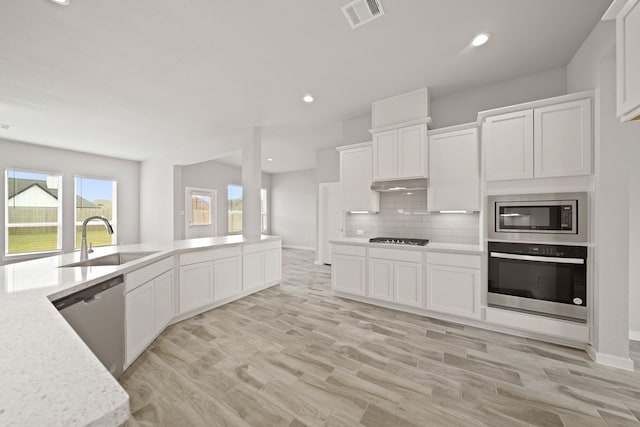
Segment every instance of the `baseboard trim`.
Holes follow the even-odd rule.
[[[636,341],[640,341],[640,331],[634,330],[629,330],[629,339],[632,340]]]
[[[284,245],[283,243],[282,248],[285,249],[295,249],[300,250],[315,251],[315,248],[311,247],[300,246],[294,245]]]
[[[625,358],[606,354],[597,352],[593,346],[589,345],[585,348],[587,353],[591,358],[592,360],[599,364],[634,372],[634,362],[629,358]]]

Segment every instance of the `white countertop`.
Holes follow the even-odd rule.
[[[240,245],[281,239],[273,235],[250,239],[235,235],[210,238],[195,239],[155,244],[139,244],[102,248],[97,248],[90,259],[116,252],[156,251],[156,253],[119,266],[79,267],[57,267],[81,260],[78,252],[7,265],[0,268],[0,346],[2,350],[0,368],[2,383],[0,390],[0,425],[5,426],[118,426],[129,418],[129,399],[127,394],[53,306],[50,301],[60,298],[114,276],[127,273],[176,253],[227,245]]]
[[[370,243],[368,238],[342,237],[342,238],[331,240],[330,243],[337,244],[346,244],[362,246],[375,247],[424,251],[430,252],[433,251],[458,253],[481,254],[484,252],[481,244],[458,244],[452,243],[430,242],[426,246],[404,245],[397,245],[386,243]]]

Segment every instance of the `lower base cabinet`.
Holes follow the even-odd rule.
[[[423,273],[422,264],[418,262],[412,262],[396,261],[387,259],[369,258],[368,264],[369,268],[369,283],[368,296],[379,300],[401,304],[416,307],[422,307],[423,291]]]
[[[130,365],[151,342],[169,323],[175,315],[175,302],[174,273],[173,269],[174,259],[171,257],[148,266],[127,275],[125,282],[125,365]]]
[[[332,249],[332,263],[331,267],[332,273],[332,288],[336,291],[363,296],[366,294],[366,248],[360,246],[338,245],[334,245]]]
[[[282,255],[281,242],[275,241],[245,245],[243,248],[242,285],[243,291],[250,291],[277,282],[281,279],[281,273]]]
[[[481,319],[481,257],[477,255],[469,255],[442,253],[429,253],[427,264],[427,286],[426,309],[432,311],[476,319]]]
[[[242,291],[242,258],[239,256],[220,259],[213,261],[213,281],[214,285],[213,298],[214,302],[221,301],[239,295]]]
[[[180,314],[184,313],[212,303],[214,302],[213,291],[213,263],[209,261],[180,267],[180,287],[179,298]]]

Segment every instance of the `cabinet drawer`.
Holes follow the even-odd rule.
[[[242,251],[241,246],[232,246],[226,247],[191,252],[180,255],[180,264],[181,266],[225,258],[241,255]]]
[[[446,253],[428,252],[427,259],[428,264],[433,264],[463,267],[481,269],[481,255],[476,255],[460,254]]]
[[[127,274],[125,278],[126,285],[125,286],[125,292],[128,292],[172,269],[174,266],[174,258],[172,256]]]
[[[347,255],[360,256],[364,257],[366,254],[366,247],[362,246],[356,246],[337,244],[333,244],[332,250],[333,254],[340,254]]]
[[[273,249],[281,249],[281,240],[276,240],[262,243],[250,244],[244,245],[242,249],[242,253],[247,254],[262,252]]]
[[[369,256],[372,258],[378,258],[391,260],[421,263],[423,256],[423,252],[419,251],[405,250],[397,249],[375,248],[369,248]]]

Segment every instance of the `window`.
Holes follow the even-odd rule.
[[[242,210],[243,206],[242,199],[242,187],[235,185],[228,185],[228,190],[227,194],[228,198],[228,233],[233,234],[242,233]],[[267,190],[263,188],[260,193],[261,197],[261,201],[260,205],[261,209],[261,231],[266,232],[268,228],[268,218],[267,213],[268,209],[267,200]]]
[[[62,249],[62,235],[61,231],[62,217],[62,175],[14,170],[6,170],[5,179],[6,198],[5,213],[5,255],[42,252],[58,250]]]
[[[195,226],[200,225],[211,225],[211,215],[212,199],[211,195],[201,194],[191,193],[191,225]]]
[[[116,237],[117,231],[117,183],[113,180],[96,179],[83,177],[75,177],[75,248],[81,247],[81,236],[82,224],[85,219],[97,215],[106,217],[114,228],[114,235],[109,235],[103,222],[101,221],[91,221],[87,226],[87,243],[92,243],[93,246],[105,246],[114,244],[118,241]]]

